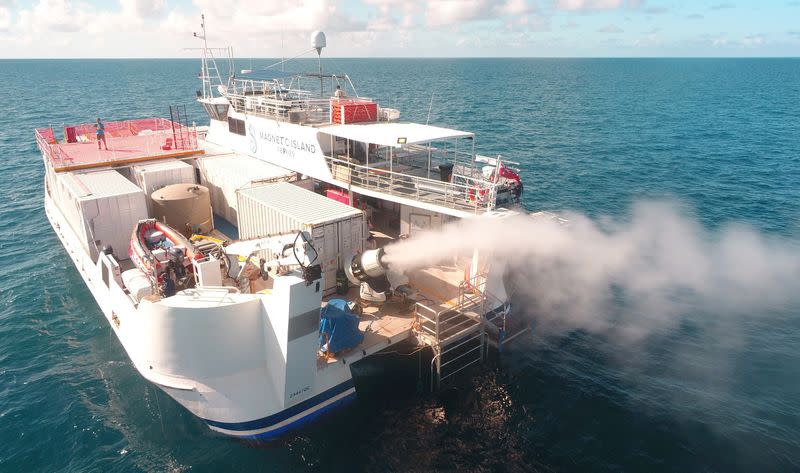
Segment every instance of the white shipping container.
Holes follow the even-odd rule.
[[[139,164],[132,166],[131,171],[131,179],[145,192],[148,211],[148,215],[152,215],[152,205],[150,197],[153,192],[170,184],[195,183],[195,175],[193,166],[184,162],[174,159],[169,159],[155,162]]]
[[[336,270],[349,263],[348,259],[357,252],[363,251],[367,235],[367,228],[364,213],[360,210],[289,183],[279,183],[240,190],[238,194],[239,218],[239,235],[241,239],[249,239],[304,230],[311,234],[312,244],[319,255],[318,263],[322,265],[324,294],[330,294],[336,290]]]
[[[139,220],[147,218],[147,210],[145,194],[141,189],[116,171],[112,170],[93,172],[59,174],[56,179],[58,190],[54,194],[58,206],[88,252],[94,254],[92,248],[96,243],[98,251],[105,246],[111,246],[116,260],[128,260],[128,248],[132,232]]]
[[[213,211],[234,225],[238,225],[237,210],[238,206],[237,195],[238,190],[270,183],[295,180],[297,176],[295,172],[265,162],[248,156],[233,153],[220,156],[210,156],[197,159],[197,165],[200,171],[201,184],[209,189]]]

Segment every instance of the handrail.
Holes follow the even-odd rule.
[[[488,300],[492,300],[499,306],[503,306],[506,302],[501,299],[487,290],[486,287],[488,283],[488,276],[486,272],[479,272],[467,280],[463,281],[459,286],[459,304],[464,299],[469,300],[473,300],[468,294],[468,289],[472,289],[478,292],[477,297],[481,298],[481,304],[485,305]],[[503,321],[502,330],[506,330],[506,317],[504,313],[502,323]]]
[[[462,176],[469,184],[454,183],[410,175],[390,170],[357,164],[347,160],[326,156],[325,158],[332,173],[333,178],[369,189],[373,189],[390,194],[432,204],[450,208],[475,212],[491,211],[495,206],[496,184],[486,181]]]
[[[84,159],[76,164],[83,166],[101,165],[107,163],[112,163],[120,159],[114,144],[115,137],[138,137],[137,142],[134,146],[138,147],[139,155],[126,155],[134,158],[147,157],[153,151],[158,150],[158,154],[162,154],[162,144],[165,139],[172,144],[170,150],[177,152],[193,152],[199,148],[196,127],[185,125],[159,117],[155,118],[119,121],[106,123],[106,134],[111,152],[100,155],[93,159]],[[44,158],[56,171],[63,170],[76,163],[75,156],[71,156],[69,150],[73,143],[60,143],[56,141],[52,128],[38,128],[34,130],[35,140]],[[67,127],[74,129],[76,134],[89,137],[91,141],[95,140],[95,125],[84,123]]]
[[[44,137],[41,131],[44,130],[48,130],[52,136],[53,134],[51,127],[46,129],[35,129],[35,139],[38,146],[43,155],[44,155],[50,163],[63,165],[64,161],[71,161],[71,158],[56,144],[49,143]]]

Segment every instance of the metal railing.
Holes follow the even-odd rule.
[[[486,305],[491,302],[493,307],[503,307],[506,303],[502,300],[487,290],[488,280],[488,276],[486,272],[480,272],[469,279],[463,281],[459,286],[459,293],[458,300],[459,305],[476,304],[481,304],[481,317],[486,316]],[[501,311],[500,315],[502,318],[498,328],[504,332],[506,329],[506,311]],[[495,317],[486,320],[487,322],[493,321]]]
[[[431,388],[433,392],[442,382],[475,364],[483,361],[484,341],[484,332],[480,331],[452,346],[435,354],[431,361]],[[467,349],[455,357],[444,362],[442,362],[443,357],[449,353],[466,346]],[[443,369],[453,366],[455,363],[455,367],[443,377],[442,373]],[[474,344],[477,340],[477,345],[470,348],[468,344]],[[457,365],[458,361],[463,364]]]
[[[425,178],[379,168],[357,164],[347,160],[326,156],[327,163],[334,179],[363,188],[449,208],[478,213],[492,210],[495,206],[496,196],[496,185],[486,181],[464,177],[465,183],[455,183]]]
[[[45,138],[44,134],[48,132],[51,139],[55,140],[52,129],[49,128],[45,129],[35,129],[35,140],[42,154],[48,162],[55,166],[63,166],[67,162],[71,161],[71,158],[56,144],[52,144]]]
[[[331,105],[329,99],[322,99],[309,91],[285,88],[278,80],[271,81],[248,79],[235,79],[230,82],[226,95],[231,105],[237,112],[256,115],[281,121],[288,121],[294,123],[310,123],[317,124],[330,122],[331,114]]]
[[[481,319],[482,304],[474,304],[470,301],[464,305],[460,303],[455,306],[436,310],[424,304],[417,302],[415,309],[417,335],[433,349],[434,355],[431,360],[431,389],[436,390],[440,383],[484,359],[485,340],[485,333]],[[466,312],[474,307],[478,310],[474,316]],[[460,318],[456,323],[451,322]]]
[[[77,163],[76,158],[63,148],[74,143],[60,143],[56,141],[52,128],[35,128],[35,139],[43,157],[57,169],[76,164],[97,164],[112,163],[120,159],[161,154],[171,151],[192,151],[198,149],[197,132],[195,128],[161,118],[144,119],[110,122],[105,123],[105,133],[110,152],[109,154],[99,154],[86,161],[86,152]],[[75,137],[77,141],[97,142],[95,124],[79,124],[66,127]],[[118,155],[115,143],[117,139],[124,140],[126,149],[124,155]],[[136,142],[131,142],[133,136]]]
[[[419,326],[423,336],[430,338],[432,342],[439,343],[459,334],[463,330],[474,324],[475,320],[465,312],[473,308],[473,304],[459,305],[442,309],[437,311],[420,302],[416,303],[416,317],[419,322]],[[442,315],[459,314],[464,315],[464,319],[454,324],[449,324],[442,320]],[[431,326],[427,326],[424,322],[428,322]],[[478,315],[482,314],[476,311]]]

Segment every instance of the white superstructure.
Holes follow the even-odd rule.
[[[475,156],[474,134],[435,126],[398,122],[399,113],[356,95],[349,78],[319,73],[279,81],[231,78],[223,84],[212,55],[204,49],[199,100],[210,117],[208,128],[188,127],[179,110],[170,109],[171,118],[104,123],[109,151],[97,149],[94,124],[67,126],[60,142],[51,128],[36,129],[36,139],[44,157],[47,216],[137,370],[216,431],[243,438],[273,437],[356,395],[351,365],[404,341],[430,346],[433,387],[482,359],[489,339],[501,346],[506,337],[508,306],[502,284],[502,268],[492,268],[490,254],[449,254],[448,262],[397,274],[383,263],[383,247],[456,219],[487,215],[501,217],[513,212],[503,207],[518,202],[523,185],[504,159]],[[313,47],[319,53],[325,45],[325,36],[315,32]],[[309,80],[317,89],[304,90],[298,85]],[[163,222],[154,219],[154,196]],[[211,221],[216,229],[198,234]]]

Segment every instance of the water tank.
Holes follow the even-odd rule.
[[[213,221],[209,190],[203,186],[192,184],[173,184],[154,191],[151,195],[153,207],[153,217],[187,236],[193,233],[207,234],[213,229]]]

